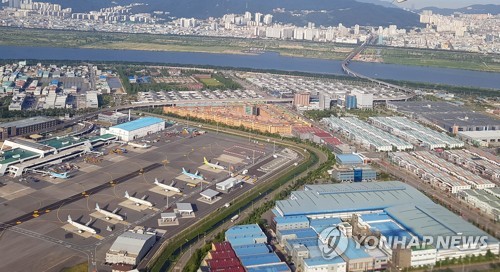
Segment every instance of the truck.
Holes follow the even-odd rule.
[[[237,214],[235,215],[231,218],[231,222],[232,222],[236,221],[239,217],[239,215]]]

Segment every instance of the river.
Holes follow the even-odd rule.
[[[0,59],[65,60],[146,62],[172,64],[206,65],[241,68],[267,69],[341,75],[341,61],[282,56],[273,52],[268,52],[256,55],[223,54],[186,52],[142,51],[134,50],[116,50],[73,48],[31,47],[0,46]],[[500,73],[496,73],[432,67],[411,66],[377,63],[351,62],[350,67],[353,71],[375,78],[383,79],[402,80],[420,82],[485,88],[500,89]]]

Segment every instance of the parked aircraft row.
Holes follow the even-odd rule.
[[[79,223],[72,220],[70,215],[68,215],[68,223],[77,228],[80,233],[85,232],[96,234],[96,230],[90,227],[89,226],[92,220],[92,219],[86,224]],[[115,219],[120,221],[124,221],[124,219],[121,215],[117,214],[118,208],[112,211],[108,211],[104,209],[101,209],[98,203],[96,204],[95,210],[106,217],[106,219]],[[146,196],[139,198],[129,195],[128,191],[125,191],[125,198],[133,202],[138,206],[143,205],[149,207],[154,207],[152,202],[145,200]],[[181,193],[181,189],[174,187],[174,181],[169,185],[162,183],[156,178],[154,184],[167,191],[173,191],[171,192]],[[200,172],[192,173],[188,172],[185,168],[182,168],[182,173],[192,179],[204,180],[204,176],[198,173]],[[210,163],[204,156],[204,164],[214,169],[225,170],[224,166],[219,165],[219,163]],[[57,174],[59,173],[50,173],[52,176],[60,178],[68,178],[67,173]]]

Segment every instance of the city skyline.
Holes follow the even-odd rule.
[[[402,3],[394,3],[395,5],[406,8],[414,8],[419,9],[427,7],[448,8],[461,8],[477,4],[500,4],[499,1],[491,0],[442,0],[438,1],[428,0],[409,0]],[[393,0],[385,0],[383,1],[393,2]]]

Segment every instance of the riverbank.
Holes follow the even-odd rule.
[[[283,56],[320,59],[325,60],[343,60],[354,49],[354,45],[317,42],[271,40],[219,37],[164,35],[121,33],[93,32],[66,30],[27,29],[0,27],[0,37],[8,37],[8,39],[0,39],[0,45],[13,46],[57,47],[74,48],[113,49],[169,52],[193,52],[204,53],[250,55],[266,52],[275,52]],[[413,66],[422,66],[448,68],[478,71],[495,72],[500,72],[500,55],[485,55],[477,53],[458,52],[404,48],[380,47],[370,47],[359,58],[359,60]]]
[[[344,59],[355,46],[349,45],[273,40],[252,39],[221,37],[165,35],[121,33],[95,32],[63,30],[29,29],[12,28],[0,27],[0,37],[10,37],[6,39],[0,39],[0,45],[11,46],[26,46],[51,47],[109,49],[152,51],[187,52],[230,54],[253,54],[266,51],[274,52],[288,56],[325,59],[340,60]]]
[[[236,70],[298,75],[327,77],[332,78],[347,78],[341,68],[341,61],[306,58],[288,57],[273,53],[266,53],[251,55],[181,52],[142,51],[136,50],[115,50],[76,48],[30,47],[0,46],[0,63],[11,63],[20,60],[27,60],[31,65],[40,62],[45,62],[64,64],[91,62],[95,64],[113,64],[193,67],[215,69]],[[352,70],[364,75],[382,80],[404,81],[426,83],[433,89],[440,85],[448,85],[450,89],[458,87],[466,87],[472,89],[487,89],[500,90],[500,74],[496,73],[440,68],[411,66],[377,63],[352,62],[349,66]],[[349,79],[358,81],[362,79],[349,77]]]

